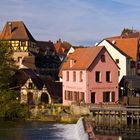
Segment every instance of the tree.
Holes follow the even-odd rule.
[[[69,42],[65,41],[62,42],[64,48],[67,49],[68,49],[72,46]]]
[[[124,28],[121,34],[122,35],[128,35],[133,33],[133,29],[125,28]]]
[[[0,91],[4,89],[7,89],[9,87],[10,81],[10,80],[16,69],[16,66],[14,64],[14,60],[12,58],[13,53],[11,49],[10,48],[10,44],[2,42],[0,42]]]
[[[26,116],[27,112],[27,107],[25,105],[21,105],[19,101],[19,100],[16,99],[19,97],[19,93],[16,92],[10,89],[10,85],[12,77],[16,70],[16,67],[13,58],[12,59],[13,52],[10,48],[10,44],[0,41],[0,117],[4,118],[8,118],[10,119],[16,117],[21,118]]]

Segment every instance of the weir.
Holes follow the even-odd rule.
[[[131,129],[140,130],[140,108],[119,106],[103,106],[105,105],[99,106],[94,106],[94,105],[90,107],[90,110],[93,114],[93,122],[95,127],[101,129],[99,128],[109,129],[113,129],[124,130]]]
[[[81,117],[76,124],[76,126],[77,136],[78,140],[89,140],[88,135],[88,134],[85,129],[84,125],[83,118]]]

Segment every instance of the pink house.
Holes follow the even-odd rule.
[[[105,47],[100,46],[96,47],[82,48],[76,49],[74,53],[69,55],[67,59],[64,62],[61,68],[60,75],[62,76],[63,82],[63,104],[65,105],[69,105],[74,102],[79,102],[83,101],[86,103],[95,103],[110,102],[114,102],[118,101],[118,67],[116,63],[114,61],[111,56],[108,52]]]

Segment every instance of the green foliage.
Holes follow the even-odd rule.
[[[14,65],[14,61],[12,57],[13,52],[10,50],[10,44],[4,42],[0,42],[0,90],[3,89],[7,88],[9,85],[11,76],[13,75],[15,70],[16,70],[16,66]]]
[[[67,49],[68,49],[72,46],[69,42],[65,41],[62,42],[64,48]]]
[[[28,113],[28,109],[27,105],[21,104],[20,103],[17,97],[19,97],[18,93],[14,91],[10,90],[3,90],[0,94],[1,94],[0,99],[0,117],[3,118],[13,119],[14,118],[23,118],[27,117]]]
[[[10,89],[10,84],[12,75],[15,73],[16,67],[12,58],[12,56],[13,52],[10,49],[10,45],[6,43],[2,42],[0,42],[0,117],[3,118],[10,118],[8,119],[17,118],[23,118],[27,116],[28,108],[26,105],[20,104],[19,99],[18,101],[19,95],[20,94]]]
[[[137,32],[138,34],[138,31],[133,29],[132,27],[132,29],[126,28],[124,28],[121,34],[122,35],[130,35]]]

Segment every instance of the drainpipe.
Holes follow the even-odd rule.
[[[86,91],[85,98],[86,96],[85,101],[85,103],[87,103],[89,98],[88,85],[89,84],[88,81],[88,73],[86,69]]]

